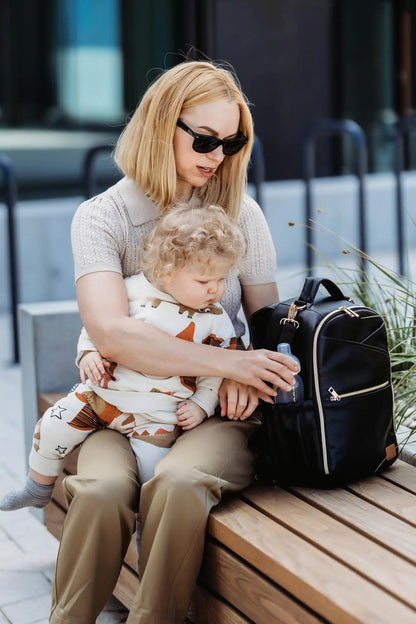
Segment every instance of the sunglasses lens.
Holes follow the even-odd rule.
[[[194,151],[201,153],[208,153],[213,151],[222,144],[224,155],[233,155],[239,152],[247,142],[246,137],[233,139],[222,142],[214,137],[207,137],[198,137],[194,139],[193,146]]]
[[[231,139],[223,143],[223,151],[225,155],[233,155],[239,152],[244,146],[247,142],[247,140],[244,136],[244,138]]]
[[[194,139],[192,148],[199,153],[208,153],[216,149],[221,143],[219,140],[214,137],[204,136],[199,136]]]

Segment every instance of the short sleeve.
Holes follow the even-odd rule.
[[[82,203],[77,210],[72,220],[71,233],[72,250],[74,259],[75,281],[83,275],[98,271],[114,271],[122,274],[122,259],[126,243],[122,217],[115,203],[110,196],[101,195]]]
[[[277,269],[276,258],[276,253],[268,224],[260,208],[254,199],[245,194],[239,219],[239,224],[246,240],[247,246],[247,250],[241,265],[239,276],[240,283],[243,285],[255,285],[275,282]]]

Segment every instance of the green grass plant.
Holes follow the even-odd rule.
[[[348,267],[341,266],[335,261],[327,261],[315,250],[323,263],[333,276],[335,281],[344,289],[345,293],[359,300],[365,305],[381,314],[386,324],[392,371],[392,381],[394,393],[394,417],[396,428],[404,424],[409,430],[407,435],[401,440],[401,446],[410,441],[416,441],[416,285],[411,276],[402,276],[393,270],[386,267],[324,227],[315,223],[313,227],[319,231],[323,230],[347,244],[342,252],[348,259]]]

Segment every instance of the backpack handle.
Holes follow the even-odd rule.
[[[305,280],[302,290],[296,302],[297,307],[301,307],[314,302],[320,286],[324,286],[333,299],[338,300],[348,300],[349,298],[345,296],[339,287],[333,282],[327,278],[307,277]]]
[[[299,298],[294,302],[295,310],[295,317],[297,312],[296,307],[300,310],[313,303],[315,299],[320,286],[323,285],[334,300],[351,300],[345,296],[339,287],[333,282],[327,278],[307,277],[305,281]],[[278,305],[273,310],[270,319],[267,324],[267,339],[266,344],[272,349],[276,348],[279,342],[287,342],[292,345],[295,334],[299,324],[293,316],[293,320],[288,322],[288,319],[280,319]]]

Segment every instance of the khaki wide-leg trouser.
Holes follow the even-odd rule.
[[[141,535],[139,564],[140,586],[127,620],[128,624],[184,623],[202,559],[207,521],[211,508],[219,502],[223,493],[237,491],[247,486],[252,479],[253,461],[247,446],[247,438],[259,424],[256,416],[241,422],[213,416],[194,429],[183,433],[166,456],[157,464],[154,478],[144,484],[140,496]],[[51,624],[92,624],[110,597],[120,571],[122,561],[135,526],[135,512],[138,507],[139,493],[136,462],[128,440],[117,432],[105,430],[93,434],[82,444],[78,462],[78,475],[65,478],[64,487],[69,505],[59,551],[53,590]]]

